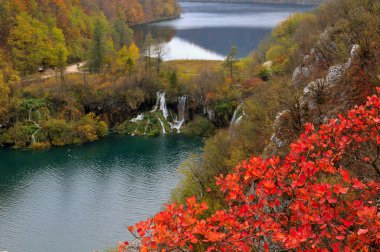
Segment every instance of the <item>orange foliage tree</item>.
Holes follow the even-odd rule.
[[[380,172],[378,164],[380,153],[380,98],[376,95],[369,98],[365,105],[357,106],[345,116],[339,115],[337,119],[332,119],[317,130],[312,124],[307,124],[298,141],[290,145],[289,154],[283,158],[275,157],[267,159],[253,157],[237,166],[231,174],[216,178],[221,191],[225,196],[225,208],[207,215],[207,203],[198,203],[195,197],[188,198],[185,205],[173,204],[167,205],[165,210],[146,220],[128,228],[142,243],[142,251],[260,251],[264,250],[327,251],[335,251],[380,250],[380,212],[376,202],[379,198],[379,179]],[[369,167],[373,170],[372,177],[360,178],[352,176],[348,167],[347,159],[354,156],[363,169]],[[124,251],[127,244],[122,244],[118,251]]]

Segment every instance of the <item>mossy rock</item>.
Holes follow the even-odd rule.
[[[169,123],[165,119],[160,111],[155,112],[150,112],[144,113],[144,119],[134,122],[129,119],[120,125],[115,128],[115,132],[122,135],[128,135],[143,136],[141,135],[154,136],[163,134],[162,126],[160,120],[161,120],[164,126],[166,132],[169,133],[171,130]]]

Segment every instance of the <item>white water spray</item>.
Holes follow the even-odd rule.
[[[166,129],[165,131],[164,123],[162,121],[159,117],[157,117],[160,122],[160,123],[162,127],[162,133],[165,134],[166,134]]]
[[[145,127],[144,131],[144,135],[146,135],[147,129],[150,123],[150,119],[148,119],[148,121]]]
[[[207,114],[210,121],[211,119],[211,122],[214,118],[214,111],[212,110],[213,109],[207,106],[206,111],[205,115],[206,114]]]
[[[37,130],[32,134],[31,139],[31,143],[32,147],[36,142],[36,140],[35,136],[41,129],[40,125],[35,122],[34,121],[36,128],[37,126]]]
[[[182,96],[178,98],[178,116],[174,121],[174,122],[170,124],[172,129],[176,129],[178,133],[180,133],[180,129],[185,122],[187,114],[187,98],[186,96]]]
[[[33,146],[36,142],[36,137],[35,137],[37,133],[41,130],[41,127],[36,121],[32,120],[32,110],[31,108],[28,112],[28,121],[32,122],[35,126],[37,129],[31,136],[31,146]],[[40,117],[40,113],[38,109],[37,112],[39,115]]]
[[[240,123],[245,115],[244,109],[243,107],[243,103],[241,103],[236,109],[234,112],[232,119],[230,123],[229,132],[231,136],[234,135],[235,127],[240,124]]]
[[[232,119],[230,123],[230,126],[234,126],[240,123],[243,118],[245,114],[243,108],[243,103],[241,103],[236,109],[234,112]]]
[[[144,120],[144,116],[145,118],[144,114],[141,114],[139,115],[135,118],[132,119],[131,122],[136,123],[139,121],[140,121]]]
[[[161,112],[162,111],[164,118],[167,119],[168,115],[168,111],[166,103],[166,97],[165,99],[166,93],[164,92],[157,92],[157,99],[156,103],[151,112],[156,112],[158,108]]]

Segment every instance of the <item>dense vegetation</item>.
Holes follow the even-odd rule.
[[[93,108],[96,102],[114,102],[101,91],[107,87],[115,92],[118,85],[108,86],[112,80],[108,77],[117,72],[119,77],[126,76],[123,81],[130,81],[140,58],[140,50],[133,41],[133,31],[127,26],[150,21],[176,17],[180,12],[178,4],[172,0],[151,1],[147,0],[103,1],[7,1],[0,2],[0,22],[2,29],[0,33],[0,91],[1,99],[0,122],[0,144],[21,147],[45,148],[54,145],[63,145],[93,141],[107,134],[109,128],[115,120],[111,111],[106,115]],[[133,93],[124,91],[121,95],[128,94],[129,98],[119,97],[124,100],[121,114],[129,107],[136,110],[147,95],[135,88]],[[72,68],[73,75],[66,75],[66,68],[70,63]],[[86,68],[79,68],[79,62],[86,62]],[[44,72],[38,75],[39,70]],[[93,73],[88,75],[87,70]],[[87,92],[88,87],[91,91]]]
[[[374,202],[378,202],[378,165],[377,152],[379,144],[376,139],[378,127],[378,99],[375,95],[365,106],[349,111],[357,104],[364,104],[379,82],[380,61],[380,5],[378,1],[368,0],[334,0],[321,5],[318,9],[310,13],[294,15],[274,29],[270,38],[263,42],[261,48],[248,57],[239,61],[227,58],[223,75],[215,71],[203,71],[195,81],[202,91],[213,85],[209,79],[221,78],[224,84],[216,84],[220,90],[229,86],[227,93],[232,96],[214,99],[218,92],[206,92],[206,105],[210,98],[218,122],[223,121],[223,112],[220,116],[217,111],[233,111],[238,105],[237,100],[243,100],[241,118],[225,130],[220,130],[206,142],[203,154],[199,157],[191,157],[182,166],[182,181],[173,193],[172,204],[154,217],[131,228],[137,236],[143,237],[142,242],[148,248],[206,251],[245,251],[269,249],[277,251],[286,249],[303,250],[321,249],[340,251],[348,248],[378,250],[379,243],[378,208]],[[322,216],[312,209],[324,209],[335,214]],[[344,117],[337,114],[349,115]]]
[[[19,1],[5,0],[0,3],[0,22],[2,29],[0,36],[0,47],[2,51],[2,60],[10,63],[21,76],[36,72],[39,66],[52,67],[59,67],[67,62],[75,62],[86,59],[86,53],[96,25],[100,22],[106,33],[110,35],[109,39],[115,48],[119,49],[126,44],[130,44],[132,37],[131,30],[126,26],[179,15],[179,7],[174,0],[161,0],[157,1],[141,0],[130,0],[116,1],[112,0],[102,1],[93,0],[79,1],[57,1],[53,0],[43,1]]]
[[[191,158],[182,166],[183,180],[173,194],[173,200],[184,203],[186,198],[195,195],[197,199],[206,201],[213,209],[217,209],[222,205],[218,201],[218,194],[209,194],[206,189],[211,188],[215,190],[215,176],[228,173],[242,160],[246,160],[252,155],[260,155],[267,157],[286,154],[290,143],[296,140],[307,122],[313,123],[317,128],[329,118],[336,117],[338,113],[344,113],[357,104],[363,103],[368,95],[372,94],[378,82],[380,28],[377,21],[380,20],[380,4],[375,1],[359,1],[355,0],[345,1],[336,0],[321,6],[312,13],[295,14],[273,30],[271,38],[263,42],[261,48],[235,64],[235,80],[238,94],[245,98],[243,107],[244,115],[242,120],[228,129],[218,131],[215,136],[206,141],[204,151],[200,158]],[[351,62],[350,67],[344,71],[339,68]],[[360,50],[352,52],[353,45],[359,45]]]
[[[355,162],[364,169],[370,169],[377,179],[380,175],[380,169],[378,160],[380,144],[379,125],[380,100],[376,95],[369,98],[365,106],[360,106],[348,112],[348,117],[341,116],[337,119],[333,119],[316,130],[312,124],[307,124],[298,141],[290,145],[290,153],[283,158],[273,157],[265,160],[254,156],[236,167],[232,173],[218,177],[216,183],[224,197],[224,207],[210,215],[206,213],[209,208],[207,202],[198,202],[195,196],[187,198],[184,205],[172,204],[152,218],[128,228],[137,237],[141,237],[143,245],[140,251],[172,251],[177,249],[184,251],[281,251],[285,250],[306,251],[340,251],[379,250],[380,228],[378,207],[373,199],[377,199],[380,188],[380,183],[370,178],[364,180],[352,177],[346,165],[342,165],[347,155],[356,156]],[[120,251],[124,250],[125,246],[121,244]]]

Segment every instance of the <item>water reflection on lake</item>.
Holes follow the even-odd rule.
[[[20,151],[0,148],[0,251],[7,250],[11,252],[50,252],[78,252],[105,251],[116,246],[118,241],[132,238],[125,227],[155,214],[169,198],[171,189],[175,187],[178,180],[178,166],[193,152],[197,152],[202,145],[201,139],[174,135],[163,137],[150,138],[142,137],[125,137],[111,136],[106,139],[93,143],[80,146],[71,146],[39,151]]]
[[[252,50],[257,48],[259,44],[265,37],[269,35],[272,29],[279,23],[295,12],[304,12],[312,9],[314,6],[276,4],[238,3],[210,3],[188,2],[182,1],[181,4],[183,11],[182,18],[134,27],[135,34],[135,38],[140,47],[143,45],[144,39],[149,32],[157,40],[164,41],[167,45],[167,52],[164,60],[194,59],[221,60],[227,55],[233,45],[238,47],[240,58],[248,55]]]

